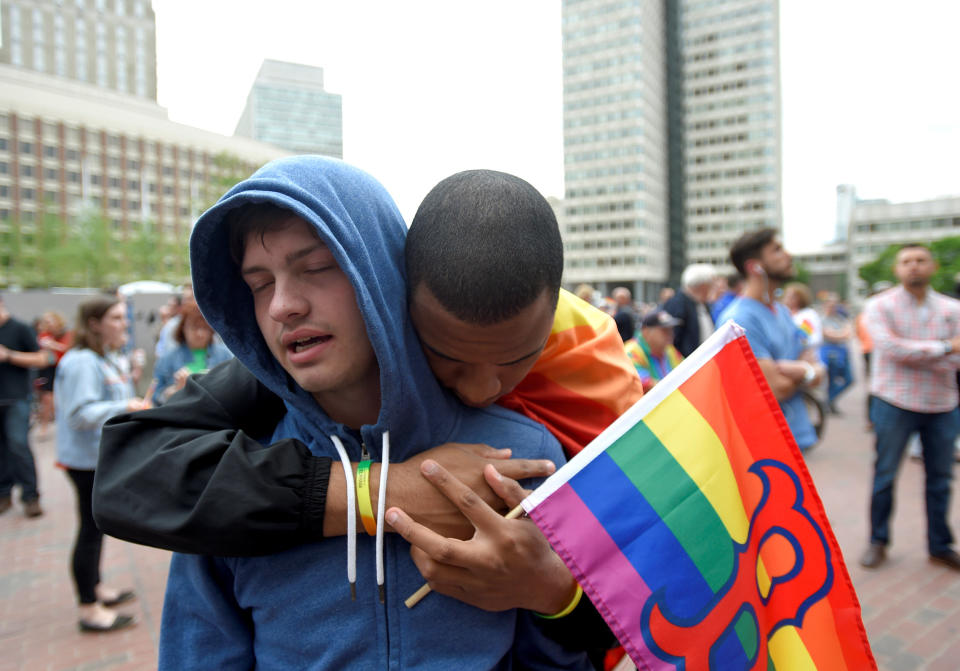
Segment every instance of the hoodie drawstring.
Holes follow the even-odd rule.
[[[353,479],[353,470],[350,460],[342,443],[337,435],[330,435],[331,440],[336,448],[342,464],[345,476],[347,496],[347,573],[351,594],[351,600],[355,600],[356,596],[356,526],[355,495]]]
[[[342,462],[346,484],[347,502],[347,574],[353,601],[356,597],[356,542],[357,528],[355,503],[356,499],[351,462],[341,441],[336,435],[329,435]],[[376,573],[380,603],[385,602],[385,579],[383,549],[383,542],[385,507],[385,493],[388,474],[390,445],[388,430],[382,434],[382,457],[378,491],[376,543]]]
[[[385,431],[382,435],[382,459],[378,491],[378,501],[376,543],[376,571],[380,603],[385,603],[383,544],[385,503],[385,496],[387,477],[389,466],[389,452],[390,448],[389,431]]]

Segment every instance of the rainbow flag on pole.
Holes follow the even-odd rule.
[[[864,670],[877,668],[861,620],[858,602],[827,518],[793,437],[739,326],[729,321],[659,384],[526,499],[522,506],[545,534],[641,670],[682,669]]]

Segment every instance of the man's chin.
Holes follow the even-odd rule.
[[[500,395],[492,399],[478,402],[466,399],[461,396],[457,393],[457,398],[465,405],[472,408],[479,409],[485,408],[495,404],[498,399],[499,401]]]

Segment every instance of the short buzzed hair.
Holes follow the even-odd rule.
[[[529,183],[513,175],[489,170],[472,170],[458,173],[441,181],[427,195],[417,211],[408,233],[405,256],[410,296],[422,285],[428,288],[444,309],[463,321],[480,326],[498,323],[511,318],[530,305],[547,291],[555,304],[559,294],[563,268],[563,247],[555,214],[546,199]]]
[[[929,246],[920,242],[913,241],[907,242],[900,245],[897,250],[897,255],[899,255],[902,251],[910,249],[921,249],[925,251],[932,257],[932,252]]]

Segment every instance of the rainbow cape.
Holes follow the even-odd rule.
[[[641,670],[699,669],[832,669],[855,671],[876,668],[861,619],[859,604],[819,497],[783,416],[739,326],[729,321],[626,413],[522,502],[523,508],[539,526]]]
[[[557,438],[568,456],[575,455],[636,402],[643,394],[641,382],[625,351],[613,318],[566,291],[561,289],[553,326],[543,351],[532,369],[513,391],[500,399],[498,403],[545,425]]]

